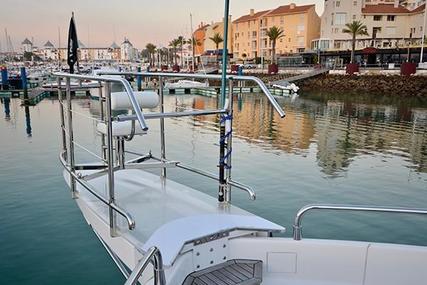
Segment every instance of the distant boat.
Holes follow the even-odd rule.
[[[167,82],[164,87],[167,89],[190,88],[204,88],[209,87],[209,81],[201,82],[189,80],[180,80],[176,82]]]

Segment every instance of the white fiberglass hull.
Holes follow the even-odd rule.
[[[262,284],[276,285],[289,284],[305,284],[335,284],[374,285],[383,284],[392,285],[415,284],[425,284],[427,273],[424,266],[427,262],[427,247],[364,242],[306,239],[299,241],[287,238],[271,237],[255,228],[262,226],[263,221],[235,207],[228,209],[232,214],[230,218],[241,215],[259,224],[251,230],[250,225],[244,230],[235,229],[227,231],[227,235],[222,235],[201,243],[186,242],[179,249],[178,254],[169,255],[168,251],[173,251],[177,242],[190,232],[211,228],[201,224],[197,227],[186,227],[185,223],[176,227],[177,221],[184,219],[190,223],[194,217],[184,216],[194,210],[185,209],[192,203],[194,208],[202,207],[209,213],[212,208],[222,212],[214,198],[206,199],[205,194],[197,194],[198,191],[167,180],[164,188],[148,187],[153,176],[142,171],[137,176],[125,169],[126,173],[118,174],[116,192],[127,192],[117,196],[122,201],[121,206],[130,210],[136,221],[136,231],[128,231],[124,225],[120,226],[116,237],[111,237],[109,225],[106,218],[106,207],[79,188],[77,203],[87,221],[99,237],[121,262],[132,270],[142,257],[147,244],[157,240],[165,259],[165,273],[167,284],[182,284],[188,274],[224,261],[245,259],[262,261]],[[150,267],[140,278],[141,284],[152,284],[153,272]],[[153,204],[149,211],[136,210],[145,206],[139,204],[138,194]],[[161,221],[166,222],[151,234],[149,228]],[[183,216],[177,220],[171,219],[171,213],[178,214]],[[105,190],[100,183],[94,183],[102,194]],[[133,179],[140,176],[145,181],[141,184]],[[183,208],[178,207],[177,200],[186,204]],[[138,188],[141,192],[132,192],[133,187]],[[219,221],[210,219],[211,223],[219,223]],[[206,219],[205,215],[197,218]],[[271,223],[270,228],[276,227]]]

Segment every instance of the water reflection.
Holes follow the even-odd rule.
[[[1,102],[4,106],[5,119],[8,121],[10,120],[10,98],[6,97],[4,98],[0,98]]]
[[[393,156],[403,157],[408,163],[407,167],[413,168],[419,172],[427,172],[427,109],[412,107],[401,102],[388,105],[357,102],[358,97],[351,100],[324,100],[320,101],[304,98],[279,98],[280,104],[286,108],[287,116],[283,121],[264,97],[255,95],[235,96],[234,136],[259,145],[270,151],[280,151],[305,156],[313,152],[317,158],[317,162],[324,174],[330,177],[343,176],[356,157],[364,155],[382,155],[386,159]],[[173,109],[191,108],[200,109],[212,109],[216,107],[216,99],[197,96],[184,96],[177,98],[167,98],[166,105]],[[210,116],[195,117],[192,122],[210,128],[216,128],[217,118]]]
[[[30,111],[28,106],[25,106],[25,114],[26,130],[27,136],[30,137],[32,136],[31,118]]]

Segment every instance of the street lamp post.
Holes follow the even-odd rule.
[[[421,47],[420,58],[420,62],[422,65],[423,61],[424,45],[426,30],[426,26],[427,8],[427,1],[425,2],[424,17],[423,21],[422,36]]]

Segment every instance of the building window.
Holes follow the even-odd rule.
[[[335,16],[335,21],[334,19],[335,25],[345,25],[347,21],[346,20],[346,13],[336,13]]]
[[[336,4],[335,6],[337,7],[340,7],[340,1],[336,1],[335,5]]]
[[[304,30],[304,25],[298,25],[297,28],[297,32],[303,32]]]
[[[372,37],[373,39],[377,38],[377,36],[380,32],[381,34],[381,27],[373,27],[372,33]]]
[[[256,37],[257,36],[257,32],[255,31],[252,32],[252,37]]]
[[[352,15],[352,19],[355,20],[356,20],[356,15]]]
[[[334,25],[334,13],[332,13],[331,16],[331,25]]]
[[[340,49],[341,47],[341,43],[339,42],[334,42],[334,49]]]
[[[373,18],[374,21],[381,21],[382,20],[382,16],[380,15],[374,15]]]
[[[297,45],[300,46],[304,46],[304,37],[298,37],[297,40]]]
[[[280,24],[283,25],[284,23],[284,18],[282,15],[280,18]]]
[[[387,21],[395,21],[395,15],[388,15],[387,17]]]
[[[353,6],[357,6],[357,1],[353,1]]]

